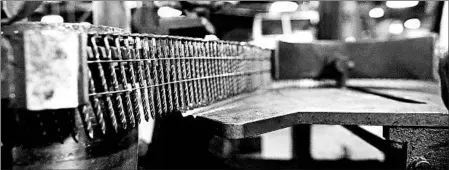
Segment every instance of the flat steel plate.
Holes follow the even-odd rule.
[[[434,38],[430,36],[426,37],[412,38],[383,41],[384,40],[375,40],[351,42],[346,42],[327,40],[315,41],[311,43],[303,43],[279,42],[278,48],[275,59],[276,79],[283,79],[313,78],[319,76],[324,63],[331,58],[341,55],[347,57],[354,62],[354,67],[349,72],[349,77],[354,78],[384,78],[405,79],[403,78],[413,79],[430,80],[435,79],[434,72],[436,58],[434,54]]]
[[[330,88],[303,88],[298,86],[288,85],[282,85],[283,82],[275,83],[273,87],[265,90],[255,92],[217,103],[204,108],[193,113],[205,126],[205,128],[212,128],[218,136],[234,139],[250,137],[298,124],[356,125],[395,126],[445,127],[448,127],[449,117],[448,111],[443,104],[438,89],[439,87],[437,83],[422,82],[412,82],[404,81],[404,86],[415,87],[402,89],[390,88],[371,87],[370,89],[376,91],[402,97],[424,102],[420,104],[403,102],[380,96],[356,91],[348,89]],[[353,81],[349,83],[356,84],[360,86],[372,84],[372,85],[381,84],[383,82],[367,81]],[[414,84],[414,86],[406,85],[410,83]]]

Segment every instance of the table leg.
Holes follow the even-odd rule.
[[[292,127],[292,143],[293,157],[301,161],[298,163],[302,166],[305,166],[312,161],[311,150],[311,126],[313,125],[296,125]]]

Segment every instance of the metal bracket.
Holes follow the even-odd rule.
[[[407,169],[430,169],[447,170],[449,167],[449,129],[444,127],[438,128],[412,127],[384,127],[388,135],[389,139],[408,143],[407,152]]]

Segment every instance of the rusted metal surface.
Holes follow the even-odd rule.
[[[14,107],[22,108],[32,102],[42,106],[31,108],[24,108],[36,110],[37,109],[42,110],[43,108],[52,109],[64,107],[66,108],[69,106],[57,106],[60,105],[70,105],[72,108],[87,103],[88,84],[86,50],[87,41],[86,36],[87,33],[127,33],[122,29],[112,27],[75,23],[53,23],[31,22],[19,22],[12,25],[2,27],[2,34],[15,44],[14,49],[14,63],[9,65],[14,65],[12,76],[17,77],[13,81],[15,86],[9,86],[13,88]],[[46,99],[41,101],[42,96],[50,96],[51,92],[56,96],[61,96],[62,93],[55,93],[55,91],[64,92],[64,99],[68,98],[68,101],[59,99],[56,97],[52,98],[52,103]],[[46,95],[39,95],[38,93],[30,93],[31,89],[40,91]],[[44,84],[45,88],[34,86],[34,84]],[[27,78],[27,82],[20,79],[20,77]],[[76,77],[78,83],[73,82]],[[29,100],[34,96],[36,100]],[[7,89],[7,85],[1,89]],[[43,106],[47,100],[46,106]]]
[[[315,88],[285,87],[279,88],[269,89],[265,91],[258,91],[246,96],[212,105],[195,114],[207,127],[215,129],[217,134],[229,138],[243,138],[253,136],[298,124],[320,124],[343,125],[366,125],[389,126],[409,126],[432,127],[446,127],[449,120],[448,112],[442,103],[439,94],[435,94],[416,91],[411,91],[389,90],[392,92],[400,93],[404,96],[410,96],[416,100],[423,101],[423,104],[414,104],[394,100],[375,95],[343,89],[331,88]]]
[[[12,35],[8,35],[9,39],[13,44],[14,62],[13,74],[14,78],[14,99],[15,107],[20,108],[25,108],[31,110],[57,109],[64,108],[74,108],[81,104],[86,102],[87,91],[80,90],[78,85],[83,73],[80,66],[85,65],[81,62],[86,59],[83,52],[83,35],[72,32],[66,32],[54,30],[28,30]]]
[[[16,80],[17,83],[24,83],[25,89],[15,89],[16,98],[17,104],[31,110],[57,109],[66,108],[74,108],[80,105],[78,98],[84,96],[79,96],[78,87],[79,67],[81,59],[83,56],[81,35],[72,33],[48,30],[49,31],[27,31],[23,32],[23,49],[15,49],[15,57],[17,60],[18,68],[24,68],[24,70],[15,70],[19,72],[23,71],[25,80]],[[23,56],[18,55],[20,50],[23,50]],[[27,102],[24,105],[20,104],[21,101]],[[22,91],[26,94],[21,94]],[[19,98],[23,96],[25,98]]]
[[[407,152],[407,169],[430,169],[447,170],[449,167],[449,131],[447,123],[445,128],[433,128],[411,127],[389,127],[389,138],[396,141],[407,142],[408,147]],[[430,164],[430,168],[426,163]]]

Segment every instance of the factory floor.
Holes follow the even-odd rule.
[[[307,167],[300,165],[305,162],[301,157],[294,158],[292,154],[292,128],[287,128],[262,135],[260,142],[261,146],[259,153],[241,154],[235,155],[225,161],[229,165],[236,168],[253,169],[251,168],[262,169],[314,169],[373,169],[383,168],[381,163],[384,161],[384,154],[347,130],[340,126],[326,125],[312,125],[311,130],[311,151],[312,161],[307,162]],[[382,127],[376,126],[361,126],[365,129],[378,136],[382,136]]]
[[[335,160],[345,158],[352,160],[376,160],[383,161],[384,157],[383,153],[342,127],[335,125],[312,125],[311,130],[311,154],[312,158],[320,160]],[[287,160],[292,158],[291,128],[287,128],[269,133],[263,135],[261,141],[262,145],[261,150],[261,156],[266,159],[276,159]],[[376,126],[364,126],[362,127],[374,134],[381,136],[382,134],[382,127]]]

